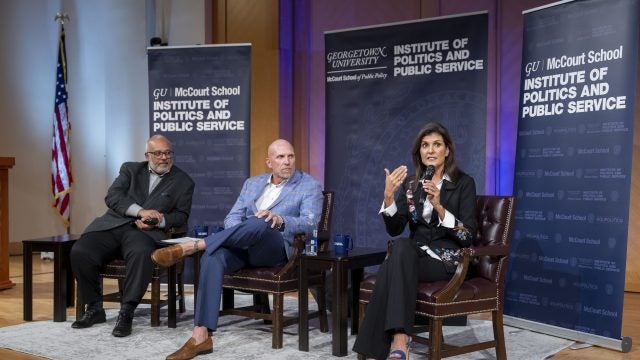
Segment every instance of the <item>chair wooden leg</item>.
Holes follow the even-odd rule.
[[[505,360],[507,359],[505,342],[503,320],[503,315],[501,310],[497,310],[492,312],[492,320],[493,326],[494,338],[496,342],[496,358],[499,360]]]
[[[360,329],[363,322],[367,307],[368,303],[369,302],[364,302],[360,301],[359,304],[359,319],[357,319],[358,321],[358,328]]]
[[[442,325],[442,319],[431,319],[429,339],[429,360],[437,360],[441,359],[441,353],[443,340]]]
[[[359,304],[359,314],[358,319],[353,319],[353,321],[358,321],[358,327],[360,330],[363,321],[364,319],[364,315],[366,312],[367,307],[368,303],[360,301]],[[357,359],[360,360],[366,360],[366,357],[363,355],[358,353],[357,355]]]
[[[151,285],[151,326],[156,327],[160,325],[160,280],[161,279],[157,278],[152,280]],[[168,290],[171,291],[171,289]]]
[[[273,296],[273,310],[272,317],[273,321],[272,330],[272,349],[279,349],[283,347],[283,324],[284,318],[283,311],[284,293],[274,293]]]
[[[179,309],[179,313],[184,313],[186,310],[185,300],[184,289],[184,280],[183,273],[181,272],[177,275],[178,279],[177,283],[178,289]]]
[[[267,293],[258,293],[254,294],[253,293],[254,311],[259,313],[266,314],[270,314],[271,310],[269,302],[269,298]],[[264,323],[266,324],[270,324],[273,322],[265,318]]]
[[[82,318],[85,312],[85,304],[82,303],[79,290],[80,289],[76,289],[76,303],[75,307],[76,313],[76,320],[78,320]]]
[[[223,288],[222,301],[222,308],[223,310],[232,309],[235,307],[234,302],[234,289],[227,288]]]
[[[322,283],[317,289],[317,298],[315,299],[317,304],[319,313],[320,329],[321,333],[326,333],[329,331],[328,324],[327,310],[325,292],[325,287]]]

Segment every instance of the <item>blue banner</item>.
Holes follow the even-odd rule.
[[[148,47],[150,125],[150,134],[164,134],[174,143],[175,164],[188,173],[196,183],[189,221],[189,230],[198,225],[207,225],[210,233],[223,223],[224,218],[237,198],[244,180],[249,176],[250,128],[250,99],[251,47],[247,45],[220,45],[214,46],[179,47]]]
[[[505,301],[505,314],[574,331],[615,339],[621,339],[621,333],[629,211],[637,58],[638,2],[634,0],[590,0],[562,3],[524,13],[524,29],[520,103],[514,188],[518,200],[515,229]]]
[[[326,103],[326,143],[325,188],[336,191],[337,196],[332,226],[335,232],[352,235],[356,246],[385,247],[388,239],[382,219],[377,215],[382,203],[385,177],[384,168],[392,170],[401,165],[407,165],[413,174],[410,151],[417,133],[427,122],[439,122],[448,127],[455,142],[458,165],[475,179],[480,194],[485,187],[487,60],[487,13],[432,19],[325,33]]]

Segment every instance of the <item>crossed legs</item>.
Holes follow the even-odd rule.
[[[211,352],[212,342],[210,332],[215,331],[217,327],[224,274],[232,273],[244,267],[251,266],[275,266],[286,261],[286,255],[284,247],[284,238],[280,232],[272,228],[264,219],[250,218],[243,223],[210,235],[203,241],[190,241],[174,246],[158,250],[153,255],[154,260],[173,257],[169,254],[179,254],[179,258],[199,250],[205,251],[201,259],[199,286],[199,290],[196,302],[196,311],[192,336],[182,348],[167,357],[167,359],[189,359],[198,355]]]

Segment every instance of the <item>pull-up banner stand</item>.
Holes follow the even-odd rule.
[[[629,210],[637,62],[638,0],[587,0],[557,3],[525,12],[520,100],[514,192],[518,200],[515,229],[505,299],[505,323],[583,342],[626,352],[631,349],[631,339],[621,336]]]
[[[485,157],[488,151],[486,146],[487,42],[487,13],[477,13],[450,17],[446,17],[329,32],[325,33],[326,130],[326,158],[325,187],[336,191],[337,197],[332,227],[338,232],[351,234],[357,246],[385,247],[388,239],[383,222],[377,215],[382,203],[385,177],[384,168],[392,170],[401,165],[408,165],[410,174],[414,172],[410,153],[413,142],[420,129],[428,122],[440,122],[448,127],[455,143],[458,166],[475,178],[479,194],[485,189]]]
[[[150,135],[161,134],[166,136],[172,141],[175,154],[174,163],[189,174],[195,182],[195,187],[189,223],[189,229],[196,225],[207,225],[210,233],[223,224],[224,218],[234,203],[245,180],[249,175],[250,133],[250,84],[251,46],[247,44],[182,47],[148,47]]]

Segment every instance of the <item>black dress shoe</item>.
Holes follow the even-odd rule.
[[[116,337],[125,337],[130,335],[132,331],[132,322],[133,314],[125,313],[120,312],[116,324],[111,334]]]
[[[71,326],[74,328],[79,329],[91,327],[95,324],[102,323],[106,322],[106,317],[105,312],[103,308],[88,308],[82,318],[73,322]]]

